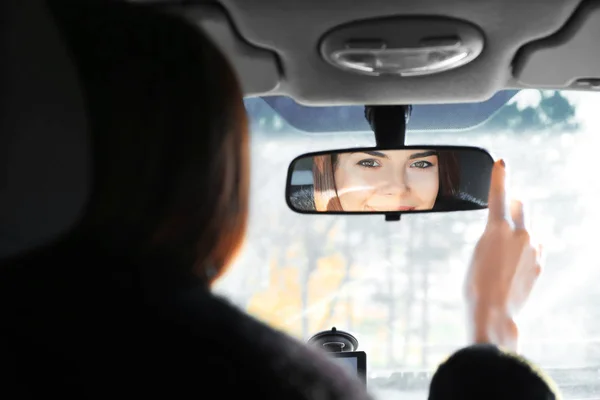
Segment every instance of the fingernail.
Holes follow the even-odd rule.
[[[498,161],[500,165],[504,168],[505,166],[505,161],[502,159],[501,159]]]

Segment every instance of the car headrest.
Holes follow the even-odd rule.
[[[13,255],[49,242],[74,226],[84,211],[89,192],[90,161],[89,130],[81,87],[76,68],[52,15],[45,2],[41,0],[21,1],[2,1],[1,12],[2,38],[0,46],[3,67],[1,91],[0,138],[0,258]]]
[[[9,0],[0,2],[0,24],[3,28],[1,46],[3,61],[0,139],[0,258],[12,257],[55,242],[70,243],[83,237],[108,246],[122,245],[128,250],[151,235],[170,199],[172,184],[194,178],[181,171],[170,149],[185,145],[180,139],[196,132],[186,130],[190,119],[206,121],[216,114],[228,122],[233,119],[221,111],[228,104],[206,97],[223,88],[220,80],[206,79],[220,54],[197,27],[182,18],[148,5],[106,0]],[[201,130],[198,140],[217,140]],[[200,110],[189,105],[198,103],[201,98]],[[206,160],[206,155],[194,153],[199,159]],[[225,82],[234,86],[235,76]]]

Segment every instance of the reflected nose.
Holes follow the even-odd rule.
[[[381,193],[388,196],[398,196],[403,194],[409,190],[406,183],[405,175],[403,171],[397,171],[389,174],[388,178],[385,182],[381,189]]]

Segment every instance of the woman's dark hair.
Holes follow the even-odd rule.
[[[453,151],[442,150],[438,152],[439,174],[440,187],[438,193],[438,199],[445,197],[451,197],[457,194],[460,189],[460,166],[455,152]]]
[[[111,251],[123,252],[135,260],[152,259],[156,256],[166,259],[173,268],[182,268],[214,280],[230,262],[243,242],[248,213],[249,148],[246,117],[240,87],[231,66],[208,38],[193,24],[145,5],[125,4],[118,7],[97,7],[96,12],[106,14],[99,18],[91,13],[64,12],[67,42],[75,56],[89,111],[93,158],[92,195],[78,233],[83,236],[91,234]]]
[[[337,154],[329,155],[315,156],[313,160],[313,174],[315,207],[317,211],[344,211],[338,196],[334,175],[337,164]],[[438,158],[439,178],[439,187],[435,208],[438,202],[443,201],[443,199],[450,198],[459,192],[460,182],[460,173],[459,164],[456,156],[453,151],[439,151],[437,154]]]

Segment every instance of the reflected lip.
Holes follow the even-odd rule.
[[[366,209],[370,211],[386,212],[405,211],[411,211],[416,209],[416,207],[412,206],[401,206],[393,208],[388,208],[384,210],[377,209],[369,206],[365,206]]]

